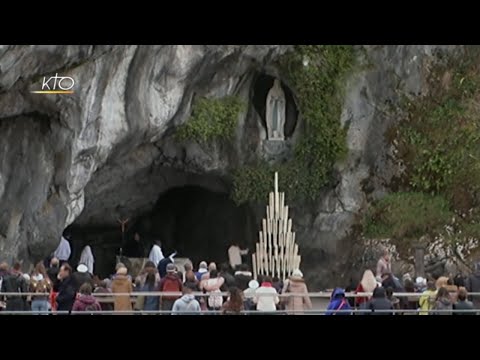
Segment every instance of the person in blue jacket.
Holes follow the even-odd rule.
[[[348,301],[345,296],[345,291],[341,288],[336,288],[332,293],[330,302],[327,308],[325,315],[349,315],[352,313],[344,310],[351,310],[351,306],[350,306]]]

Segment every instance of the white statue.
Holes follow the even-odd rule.
[[[269,140],[284,140],[284,128],[286,113],[286,104],[285,95],[281,87],[279,79],[275,79],[274,84],[267,95],[266,112],[267,135]]]

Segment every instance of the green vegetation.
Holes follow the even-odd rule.
[[[445,225],[451,222],[454,214],[449,208],[449,204],[442,196],[432,196],[424,193],[408,192],[390,194],[376,203],[376,206],[371,208],[367,216],[368,220],[365,225],[365,235],[374,238],[381,238],[390,237],[395,240],[402,240],[402,245],[409,247],[412,240],[416,240],[426,234],[442,232]]]
[[[233,138],[240,113],[244,110],[245,104],[237,97],[232,96],[219,99],[201,98],[194,102],[191,118],[182,126],[178,130],[177,135],[181,140],[190,139],[204,144],[211,141],[220,140],[228,140]]]
[[[400,151],[406,164],[409,184],[413,190],[434,194],[442,194],[452,201],[459,200],[457,196],[462,195],[464,205],[454,206],[460,210],[467,210],[473,204],[475,195],[480,185],[480,151],[479,140],[480,136],[478,111],[480,107],[479,97],[480,93],[480,75],[478,65],[468,61],[459,63],[458,68],[450,69],[445,64],[433,74],[430,83],[437,86],[441,86],[443,91],[434,91],[432,95],[409,104],[407,117],[399,129]]]
[[[434,236],[442,232],[442,225],[452,223],[456,236],[463,238],[480,235],[480,217],[474,209],[479,205],[478,197],[480,182],[480,132],[479,128],[480,92],[480,56],[475,49],[468,49],[462,56],[447,57],[444,62],[433,67],[430,74],[428,95],[412,100],[405,100],[405,118],[398,127],[390,130],[389,134],[396,134],[398,154],[405,166],[401,193],[390,195],[375,204],[367,215],[365,223],[365,232],[367,236],[382,236],[396,238],[419,238],[423,235]]]
[[[342,128],[340,121],[345,77],[354,67],[356,57],[352,46],[332,45],[300,45],[295,47],[294,51],[287,54],[281,59],[279,65],[296,95],[300,112],[306,123],[305,134],[296,146],[294,158],[285,164],[273,166],[263,163],[247,166],[236,171],[234,175],[234,187],[233,198],[238,203],[250,201],[265,201],[272,186],[273,172],[278,171],[281,189],[293,200],[305,200],[317,198],[322,188],[328,183],[334,163],[345,155],[347,150],[345,138],[346,130]],[[307,66],[303,65],[305,61],[309,62]]]

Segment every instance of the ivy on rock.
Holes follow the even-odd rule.
[[[239,116],[245,105],[240,98],[233,96],[230,96],[219,99],[211,98],[201,98],[196,101],[193,106],[191,118],[183,125],[178,130],[177,135],[180,140],[192,140],[204,144],[211,141],[222,140],[229,140],[233,139]]]
[[[365,234],[370,237],[379,236],[391,237],[397,239],[427,235],[434,237],[440,234],[448,236],[444,227],[449,224],[457,239],[478,238],[480,226],[480,215],[476,209],[479,205],[480,175],[480,124],[478,114],[480,107],[480,55],[477,49],[467,47],[464,53],[445,57],[443,61],[432,67],[428,79],[429,91],[427,95],[413,99],[405,99],[401,110],[405,116],[401,122],[389,132],[397,145],[398,157],[402,162],[405,169],[400,193],[389,195],[372,206],[365,219]]]
[[[271,187],[273,173],[278,170],[281,189],[293,200],[312,200],[318,197],[323,187],[329,182],[334,164],[339,159],[346,154],[346,130],[341,126],[340,119],[343,100],[344,81],[346,76],[354,67],[356,58],[353,46],[331,45],[299,45],[291,52],[286,54],[279,62],[279,67],[295,93],[301,115],[305,121],[305,132],[299,142],[295,146],[293,159],[283,164],[272,166],[262,162],[254,165],[249,165],[237,170],[234,175],[233,199],[238,203],[242,203],[250,201],[264,201]]]

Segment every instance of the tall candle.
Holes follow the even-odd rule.
[[[286,193],[282,192],[280,194],[280,203],[279,205],[281,216],[280,218],[284,219],[283,215],[284,205],[285,194]]]
[[[257,273],[260,273],[260,263],[259,265],[260,257],[260,243],[257,243],[256,246],[256,252],[257,268]]]
[[[274,179],[274,186],[275,194],[279,193],[278,192],[278,172],[275,172]]]
[[[282,203],[283,203],[283,199],[282,201],[283,195],[285,193],[281,192],[279,194],[279,219],[283,219],[283,207],[284,207]]]
[[[275,218],[278,219],[279,213],[279,195],[277,191],[275,194]]]
[[[254,278],[256,281],[257,277],[256,255],[254,254],[252,254],[252,260],[253,272]]]

